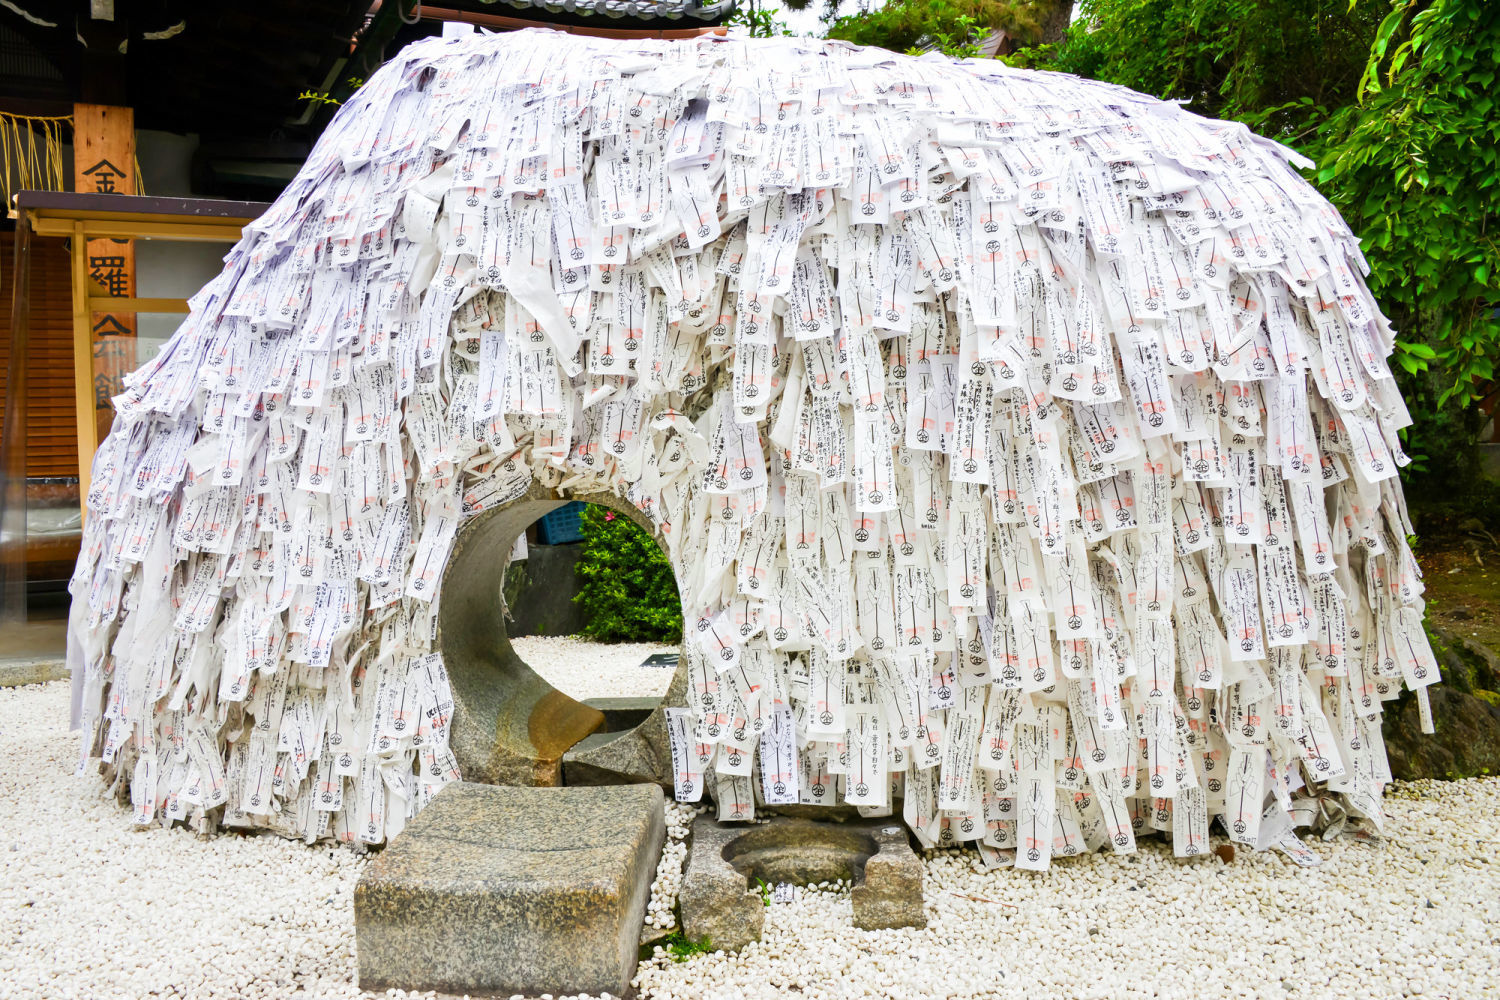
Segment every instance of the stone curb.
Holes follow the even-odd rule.
[[[11,662],[0,662],[0,688],[5,688],[36,684],[66,679],[70,676],[64,659],[48,659],[46,660],[27,660]]]

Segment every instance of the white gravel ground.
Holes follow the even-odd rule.
[[[1240,852],[1228,866],[1214,856],[1188,863],[1175,860],[1168,845],[1144,841],[1138,855],[1119,858],[1098,854],[1062,861],[1043,874],[1006,870],[978,873],[974,854],[940,852],[926,862],[927,929],[868,932],[852,927],[849,892],[800,892],[795,903],[771,906],[763,939],[730,958],[717,953],[678,963],[661,953],[637,974],[642,994],[653,1000],[700,998],[1016,998],[1058,1000],[1281,998],[1384,1000],[1417,996],[1455,1000],[1500,996],[1500,864],[1495,819],[1500,807],[1500,778],[1455,782],[1422,782],[1400,787],[1389,804],[1397,836],[1377,848],[1345,840],[1311,845],[1325,860],[1318,869],[1298,869],[1281,854]]]
[[[660,697],[665,694],[674,673],[674,668],[640,666],[646,658],[657,653],[677,653],[679,646],[648,643],[602,644],[575,637],[533,637],[511,638],[512,647],[533,669],[556,688],[576,699],[612,697]]]
[[[665,954],[642,966],[638,982],[645,997],[717,1000],[892,997],[1141,998],[1500,998],[1500,778],[1400,786],[1389,798],[1393,838],[1377,848],[1346,841],[1312,845],[1326,860],[1319,870],[1297,869],[1279,853],[1181,863],[1153,844],[1133,859],[1097,855],[1060,862],[1043,874],[973,871],[973,855],[939,855],[928,861],[928,928],[868,933],[852,927],[848,891],[799,892],[796,902],[771,906],[765,939],[736,956],[704,955],[678,964]],[[266,835],[199,838],[184,829],[132,830],[127,811],[102,795],[97,780],[72,777],[76,741],[66,730],[68,695],[66,682],[0,691],[0,860],[0,998],[273,997],[356,997],[351,894],[363,860],[348,849],[305,846]]]
[[[355,974],[352,932],[352,893],[363,861],[355,852],[330,845],[313,847],[271,836],[222,835],[204,841],[185,829],[133,829],[127,808],[104,796],[98,778],[76,779],[77,735],[68,733],[69,683],[0,690],[0,739],[7,751],[0,759],[0,853],[0,996],[57,1000],[65,998],[347,996]]]

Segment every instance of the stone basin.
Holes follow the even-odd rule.
[[[758,880],[774,884],[782,882],[799,885],[838,880],[852,881],[863,876],[866,861],[880,850],[875,840],[867,831],[858,827],[800,819],[788,819],[748,828],[722,848],[722,856],[734,869],[747,877],[752,885]]]
[[[835,822],[780,816],[750,826],[722,824],[704,814],[693,822],[692,845],[679,897],[684,935],[695,941],[707,937],[717,949],[734,950],[760,938],[766,909],[757,881],[800,885],[841,879],[853,882],[851,896],[855,926],[866,929],[926,926],[922,883],[923,869],[900,822],[894,818]]]

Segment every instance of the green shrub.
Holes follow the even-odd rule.
[[[652,537],[629,518],[597,505],[588,505],[582,514],[583,553],[576,570],[581,583],[580,593],[573,599],[583,605],[588,616],[584,631],[592,639],[609,642],[650,641],[676,641],[682,638],[683,626],[678,590],[670,564]]]

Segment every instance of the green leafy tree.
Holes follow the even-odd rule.
[[[682,638],[683,624],[678,591],[671,565],[652,537],[629,518],[601,506],[588,505],[582,515],[583,552],[575,569],[582,586],[574,600],[583,605],[588,617],[584,632],[593,639],[610,642],[647,641],[676,641]]]
[[[849,14],[832,20],[827,37],[906,52],[926,44],[959,58],[978,54],[977,43],[995,29],[1003,30],[1010,37],[1028,45],[1041,41],[1048,26],[1056,22],[1057,10],[1072,6],[1065,0],[893,0],[879,9]]]
[[[1381,13],[1367,5],[1351,8],[1347,0],[1082,0],[1077,17],[1059,46],[1022,52],[1010,61],[1110,81],[1162,98],[1189,100],[1191,110],[1206,116],[1244,120],[1293,145],[1309,139],[1329,109],[1353,102]]]
[[[1360,83],[1359,102],[1336,112],[1319,134],[1317,181],[1359,236],[1371,267],[1370,286],[1400,334],[1396,359],[1405,371],[1408,401],[1418,421],[1411,450],[1429,453],[1427,473],[1450,490],[1456,477],[1467,478],[1474,466],[1463,446],[1471,442],[1480,422],[1472,400],[1493,385],[1500,339],[1500,147],[1500,5],[1487,0],[1403,0],[1381,21]]]
[[[791,34],[790,29],[785,22],[775,17],[776,5],[765,0],[746,0],[739,4],[726,22],[730,26],[744,27],[750,37],[771,37]],[[787,4],[793,9],[800,10],[806,7],[805,3],[799,4]]]

